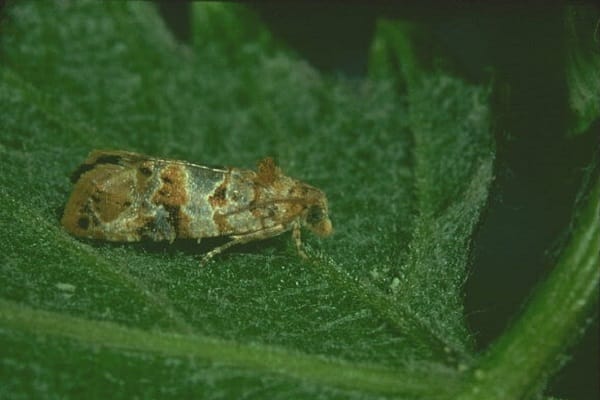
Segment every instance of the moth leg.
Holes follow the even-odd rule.
[[[301,229],[300,224],[296,222],[296,223],[293,224],[292,231],[292,237],[295,243],[297,251],[300,257],[304,259],[308,259],[308,257],[303,248],[301,240]]]
[[[278,225],[273,227],[265,229],[264,230],[242,235],[231,236],[232,240],[222,245],[215,248],[209,252],[202,258],[201,265],[203,265],[208,262],[211,258],[229,248],[237,245],[246,243],[251,242],[256,240],[260,240],[279,235],[289,229],[283,225]]]

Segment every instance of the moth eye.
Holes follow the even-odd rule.
[[[314,206],[314,205],[310,207],[308,211],[306,220],[308,224],[316,224],[323,219],[324,215],[323,209],[319,206]]]
[[[150,176],[152,174],[152,170],[149,167],[145,166],[141,166],[139,169],[140,173],[145,176]]]

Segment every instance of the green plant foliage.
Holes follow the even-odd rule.
[[[0,397],[70,397],[333,398],[375,398],[386,395],[408,398],[449,398],[460,389],[461,370],[472,365],[474,353],[464,322],[461,288],[466,278],[471,237],[487,199],[494,155],[486,91],[441,74],[428,75],[403,98],[395,91],[392,79],[358,82],[321,75],[274,40],[254,16],[236,4],[194,4],[194,44],[182,48],[171,37],[150,3],[81,1],[57,3],[31,1],[8,5],[2,26],[0,80],[0,318]],[[323,189],[327,193],[336,234],[322,241],[306,233],[303,239],[312,260],[300,260],[288,235],[240,247],[217,257],[205,268],[199,266],[200,257],[212,244],[190,242],[121,244],[79,240],[68,235],[58,223],[71,187],[70,174],[93,148],[132,150],[160,157],[249,168],[266,155],[273,155],[286,173]]]
[[[600,50],[598,46],[600,39],[599,23],[600,13],[597,7],[581,4],[573,4],[566,8],[565,20],[567,59],[567,79],[569,87],[570,108],[572,113],[570,131],[573,134],[585,133],[600,116]]]

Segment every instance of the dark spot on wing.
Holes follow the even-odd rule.
[[[78,226],[82,229],[85,230],[87,230],[89,226],[89,221],[88,217],[80,217],[77,222]]]
[[[112,155],[102,155],[96,159],[93,163],[86,163],[79,166],[72,174],[70,178],[72,183],[77,182],[82,175],[87,172],[93,169],[100,164],[118,164],[122,160],[122,156]]]

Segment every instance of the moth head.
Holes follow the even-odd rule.
[[[310,205],[307,209],[306,213],[305,224],[311,231],[320,236],[329,236],[333,231],[332,223],[328,215],[327,203],[325,197],[323,196],[322,200],[314,204]]]

